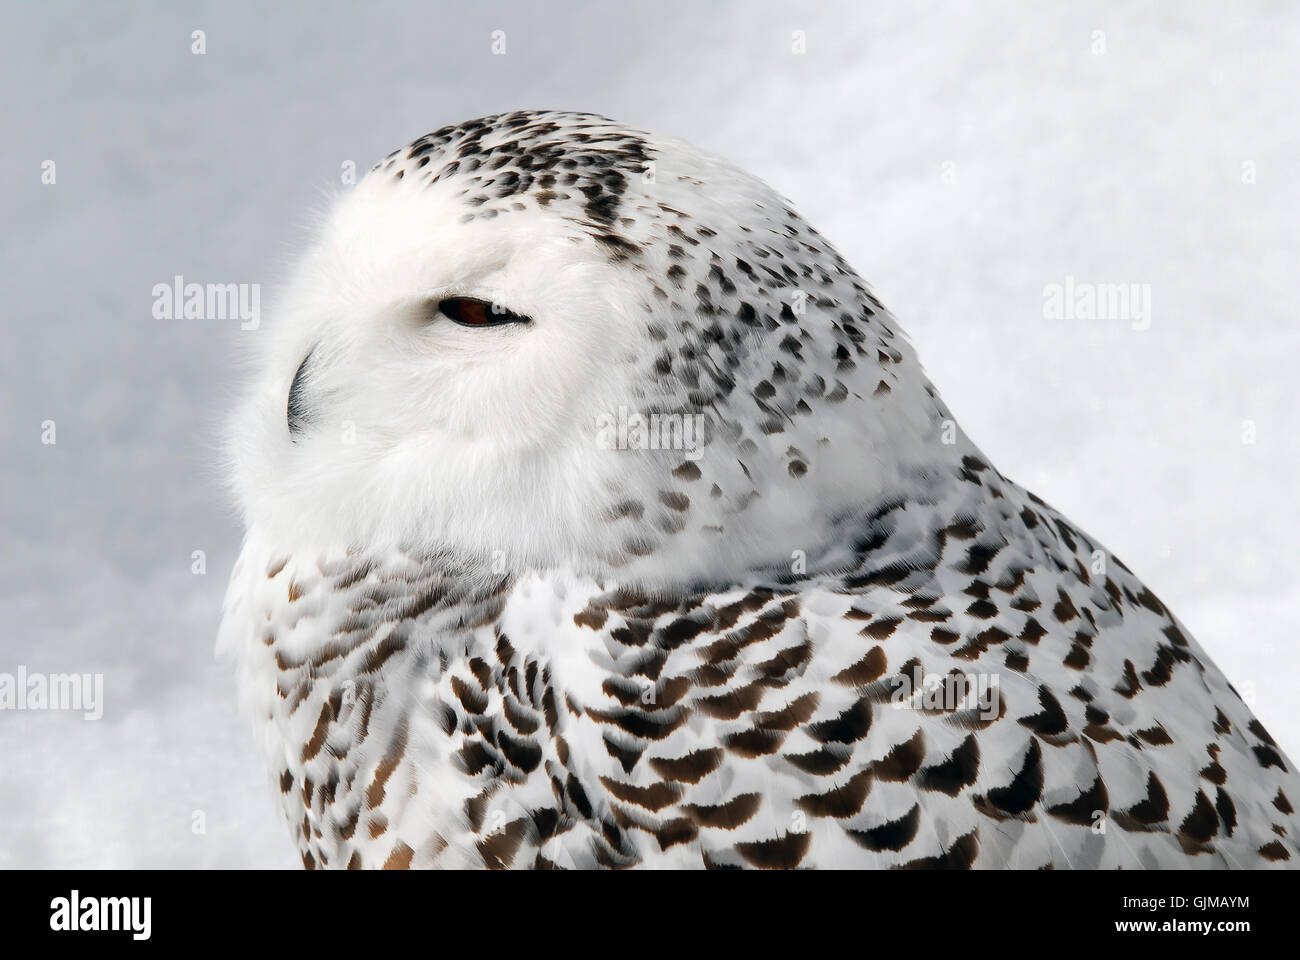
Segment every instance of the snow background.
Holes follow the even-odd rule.
[[[1296,625],[1300,582],[1295,478],[1300,466],[1295,277],[1300,276],[1300,6],[1281,4],[850,3],[803,8],[773,4],[383,5],[10,5],[0,43],[2,332],[0,347],[0,671],[104,672],[105,717],[94,723],[66,713],[0,713],[0,866],[296,866],[245,721],[235,713],[231,671],[212,657],[220,603],[241,533],[219,485],[214,436],[235,384],[239,321],[153,320],[151,287],[180,273],[193,282],[262,282],[264,322],[274,322],[275,284],[348,159],[361,171],[395,147],[446,123],[522,106],[588,110],[693,141],[772,182],[843,252],[897,315],[949,405],[994,463],[1113,549],[1189,626],[1292,757],[1300,758]],[[1044,320],[1043,286],[1065,280],[1151,284],[1154,322]],[[39,443],[44,419],[57,421],[57,446]],[[506,30],[507,55],[490,54],[491,32]],[[57,161],[57,185],[41,185],[41,162]],[[207,575],[191,574],[191,551],[206,550]],[[206,30],[207,55],[190,53],[193,29]],[[806,31],[807,55],[791,55],[793,30]],[[194,810],[206,815],[206,834],[191,832]]]

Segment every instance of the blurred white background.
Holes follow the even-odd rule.
[[[0,671],[103,672],[104,719],[93,723],[65,713],[0,713],[0,866],[296,866],[226,666],[212,658],[220,601],[241,533],[221,487],[215,435],[238,376],[239,321],[153,319],[151,289],[178,274],[201,283],[262,283],[265,323],[274,323],[275,285],[350,159],[360,170],[427,130],[491,112],[528,107],[585,110],[693,141],[770,181],[846,255],[898,317],[948,404],[995,464],[1110,547],[1184,620],[1293,758],[1299,758],[1300,515],[1294,501],[1300,454],[1296,280],[1300,266],[1300,7],[1283,3],[1022,3],[634,4],[93,4],[8,5],[0,47],[3,335],[0,339]],[[1066,280],[1151,284],[1152,323],[1044,319],[1044,286]],[[41,422],[53,419],[58,444],[41,444]],[[191,573],[193,550],[206,551],[206,575]],[[491,54],[494,30],[506,31],[506,54]],[[41,184],[44,161],[56,161],[57,183]],[[206,54],[192,54],[192,31],[205,31]],[[807,53],[791,52],[801,29]]]

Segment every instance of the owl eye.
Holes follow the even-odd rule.
[[[529,323],[530,319],[507,310],[501,306],[486,301],[470,298],[450,298],[441,301],[438,305],[439,312],[460,325],[471,327],[483,327],[514,323]]]

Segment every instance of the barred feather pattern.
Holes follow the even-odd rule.
[[[854,521],[855,565],[834,577],[757,579],[742,587],[661,596],[559,576],[483,578],[441,556],[268,557],[239,571],[265,625],[257,653],[276,682],[260,704],[283,807],[306,867],[715,867],[1066,868],[1253,867],[1295,864],[1297,779],[1289,761],[1181,625],[1120,561],[983,462],[971,457],[957,476],[914,480],[913,493]],[[296,634],[319,631],[325,620],[330,640],[297,653]],[[983,701],[969,695],[981,677],[998,678]]]

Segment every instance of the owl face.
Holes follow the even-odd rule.
[[[292,547],[331,550],[385,542],[490,558],[496,567],[569,565],[599,573],[621,570],[692,576],[787,551],[787,540],[815,540],[868,484],[887,482],[916,428],[929,429],[929,408],[911,352],[838,254],[766,186],[714,157],[584,114],[512,114],[439,130],[392,154],[337,203],[261,331],[255,383],[229,435],[238,494],[253,531]]]
[[[583,246],[545,214],[517,216],[511,225],[492,221],[444,226],[455,217],[439,195],[410,196],[385,184],[368,181],[345,203],[288,298],[297,347],[279,373],[296,416],[285,415],[289,441],[305,450],[345,438],[373,458],[399,454],[407,446],[433,445],[446,459],[477,458],[488,464],[500,456],[546,458],[568,444],[579,412],[598,402],[637,328],[605,263],[584,255]]]
[[[626,405],[637,391],[634,358],[645,349],[646,325],[616,270],[553,214],[516,210],[514,217],[459,223],[459,204],[444,191],[404,190],[374,175],[341,203],[317,244],[306,255],[284,297],[252,405],[232,439],[254,445],[244,461],[255,469],[253,500],[280,491],[262,521],[292,523],[288,536],[318,538],[332,544],[375,538],[471,541],[512,553],[528,553],[519,532],[537,529],[537,517],[548,517],[547,550],[557,548],[554,531],[568,529],[607,498],[603,490],[626,467],[593,441],[597,412]]]

